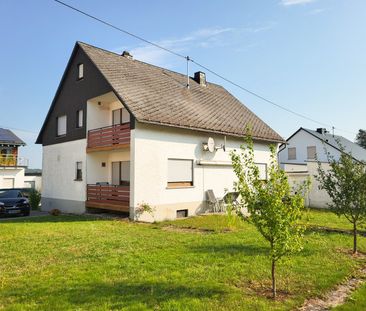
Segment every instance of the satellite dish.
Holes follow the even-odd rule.
[[[213,152],[215,151],[215,143],[213,138],[211,137],[209,137],[207,142],[208,150],[208,151],[212,153]]]

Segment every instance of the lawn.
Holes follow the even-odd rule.
[[[80,216],[51,216],[21,220],[7,220],[0,223],[0,310],[152,310],[290,310],[302,304],[305,298],[321,294],[349,275],[361,262],[351,258],[347,252],[352,247],[352,237],[347,235],[306,231],[304,251],[281,264],[278,269],[279,279],[278,287],[282,294],[281,301],[274,302],[266,297],[270,284],[270,264],[266,257],[268,246],[252,225],[230,220],[225,216],[211,215],[155,224],[137,224],[126,221],[102,220]],[[366,238],[360,238],[360,249],[366,252]]]
[[[364,285],[354,292],[345,304],[342,305],[333,309],[335,311],[365,311],[366,309],[366,284],[364,284]]]

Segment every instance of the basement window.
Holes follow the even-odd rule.
[[[75,181],[82,181],[82,162],[76,162],[76,174]]]
[[[57,136],[62,136],[66,135],[67,129],[67,119],[66,115],[61,116],[57,117]]]
[[[185,210],[177,210],[176,213],[176,218],[184,218],[188,217],[188,209],[183,209]]]
[[[84,70],[83,63],[81,63],[77,65],[78,71],[78,80],[80,80],[84,78]]]
[[[168,188],[174,188],[189,187],[193,186],[193,160],[181,159],[168,159],[168,180],[167,184]]]

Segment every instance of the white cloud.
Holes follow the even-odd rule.
[[[280,4],[284,6],[287,6],[298,5],[306,4],[317,1],[315,0],[281,0]]]
[[[253,34],[268,30],[274,27],[276,23],[269,23],[266,25],[261,25],[254,27],[239,28],[223,27],[210,27],[197,30],[177,38],[162,39],[161,40],[153,42],[163,47],[183,55],[189,55],[189,51],[195,48],[211,48],[232,45],[242,42],[242,34]],[[154,64],[163,67],[170,68],[176,61],[170,54],[163,50],[151,45],[141,45],[133,48],[121,47],[112,50],[119,53],[126,49],[130,51],[134,58],[145,62]]]
[[[307,13],[307,15],[317,15],[322,13],[327,10],[325,9],[315,9]]]

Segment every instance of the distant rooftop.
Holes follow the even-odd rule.
[[[353,158],[354,158],[359,161],[366,161],[366,149],[363,148],[357,144],[341,136],[337,135],[333,135],[325,130],[323,131],[311,130],[309,129],[304,128],[302,129],[317,137],[321,140],[325,142],[335,148],[338,149],[344,148],[344,151],[348,153],[352,154]]]
[[[23,146],[26,145],[24,141],[23,141],[11,131],[7,129],[0,128],[0,145],[19,145]]]

